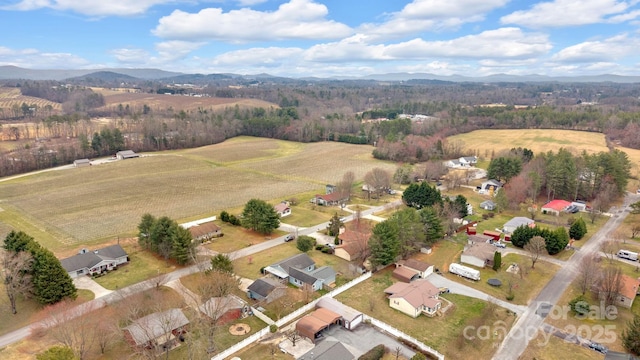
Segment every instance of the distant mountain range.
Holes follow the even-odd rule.
[[[439,82],[474,82],[479,83],[516,82],[577,82],[594,83],[601,82],[624,83],[640,83],[640,76],[624,76],[609,74],[586,76],[573,76],[552,77],[534,74],[518,76],[519,75],[498,74],[481,77],[474,77],[459,75],[444,76],[427,73],[397,73],[377,74],[362,76],[323,78],[314,77],[298,78],[291,78],[261,74],[249,75],[227,74],[190,74],[166,71],[158,69],[138,69],[122,68],[63,70],[53,69],[29,69],[12,66],[0,66],[0,79],[51,80],[59,81],[86,78],[100,79],[106,81],[116,80],[121,81],[144,80],[170,81],[174,83],[185,83],[239,79],[243,80],[272,81],[284,82],[289,81],[329,81],[333,80],[370,81],[394,81],[427,80]]]

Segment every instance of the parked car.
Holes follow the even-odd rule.
[[[443,294],[451,292],[450,291],[450,289],[446,287],[440,287],[439,290],[439,294]]]
[[[574,205],[570,205],[564,210],[568,213],[576,213],[580,210],[579,209],[578,207]]]
[[[291,234],[289,234],[285,236],[284,240],[285,242],[289,242],[293,240],[294,240],[294,236]]]
[[[388,189],[388,194],[393,195],[395,195],[397,193],[396,190],[392,189]]]
[[[589,348],[593,350],[597,351],[603,354],[605,354],[608,352],[608,348],[605,346],[599,343],[594,342],[590,342],[589,344]]]
[[[497,241],[492,243],[493,245],[494,246],[500,248],[506,248],[506,245],[504,243]]]

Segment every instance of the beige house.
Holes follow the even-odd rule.
[[[434,270],[434,266],[430,264],[414,259],[408,259],[404,260],[398,261],[397,266],[401,266],[414,271],[417,272],[420,278],[425,278],[431,274],[432,274]]]
[[[466,247],[461,256],[461,263],[472,265],[480,268],[484,268],[486,266],[492,266],[493,264],[494,254],[497,249],[496,247],[490,244],[486,243],[476,243]]]
[[[340,245],[336,246],[334,250],[335,255],[347,261],[354,261],[363,257],[367,253],[368,247],[368,243],[371,233],[367,227],[367,232],[364,232],[346,229],[339,235]]]
[[[388,295],[389,302],[389,306],[394,309],[398,310],[414,318],[423,313],[429,316],[434,316],[441,307],[442,302],[438,299],[439,289],[428,281],[423,279],[419,279],[409,283],[397,282],[383,291]]]

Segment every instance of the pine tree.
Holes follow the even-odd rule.
[[[640,355],[640,315],[634,315],[633,320],[628,323],[626,330],[623,330],[622,337],[623,346],[631,353],[635,355]]]
[[[501,267],[501,254],[499,251],[495,251],[494,253],[493,270],[498,271]]]
[[[370,259],[372,266],[376,267],[379,265],[387,265],[395,261],[400,251],[400,244],[398,239],[396,223],[388,220],[376,224],[372,231],[372,235],[369,241],[369,245],[371,254]]]
[[[151,249],[151,241],[150,239],[151,235],[151,231],[156,221],[155,217],[148,213],[145,213],[142,217],[141,221],[138,226],[138,241],[141,246],[146,249]]]
[[[70,298],[75,299],[77,295],[77,290],[74,285],[71,278],[58,259],[47,249],[38,246],[32,250],[34,261],[32,278],[35,298],[42,304],[50,305],[58,302],[66,298]]]
[[[186,229],[181,226],[176,226],[173,228],[172,241],[172,258],[176,260],[179,265],[183,265],[189,263],[193,259],[195,246],[194,245],[192,236],[190,232]]]
[[[262,234],[269,234],[274,230],[278,228],[280,224],[280,220],[279,216],[275,210],[274,207],[262,200],[256,199],[251,199],[246,204],[242,214],[242,224],[245,228],[250,229]]]
[[[570,238],[577,240],[578,240],[582,239],[587,232],[587,228],[585,222],[581,217],[574,221],[569,230],[569,234]]]
[[[428,244],[433,244],[444,237],[444,231],[442,223],[435,209],[431,207],[428,207],[421,210],[420,213],[421,219],[424,227],[425,235],[425,242]]]

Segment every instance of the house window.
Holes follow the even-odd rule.
[[[394,300],[393,303],[397,305],[399,305],[399,302],[396,300]]]

